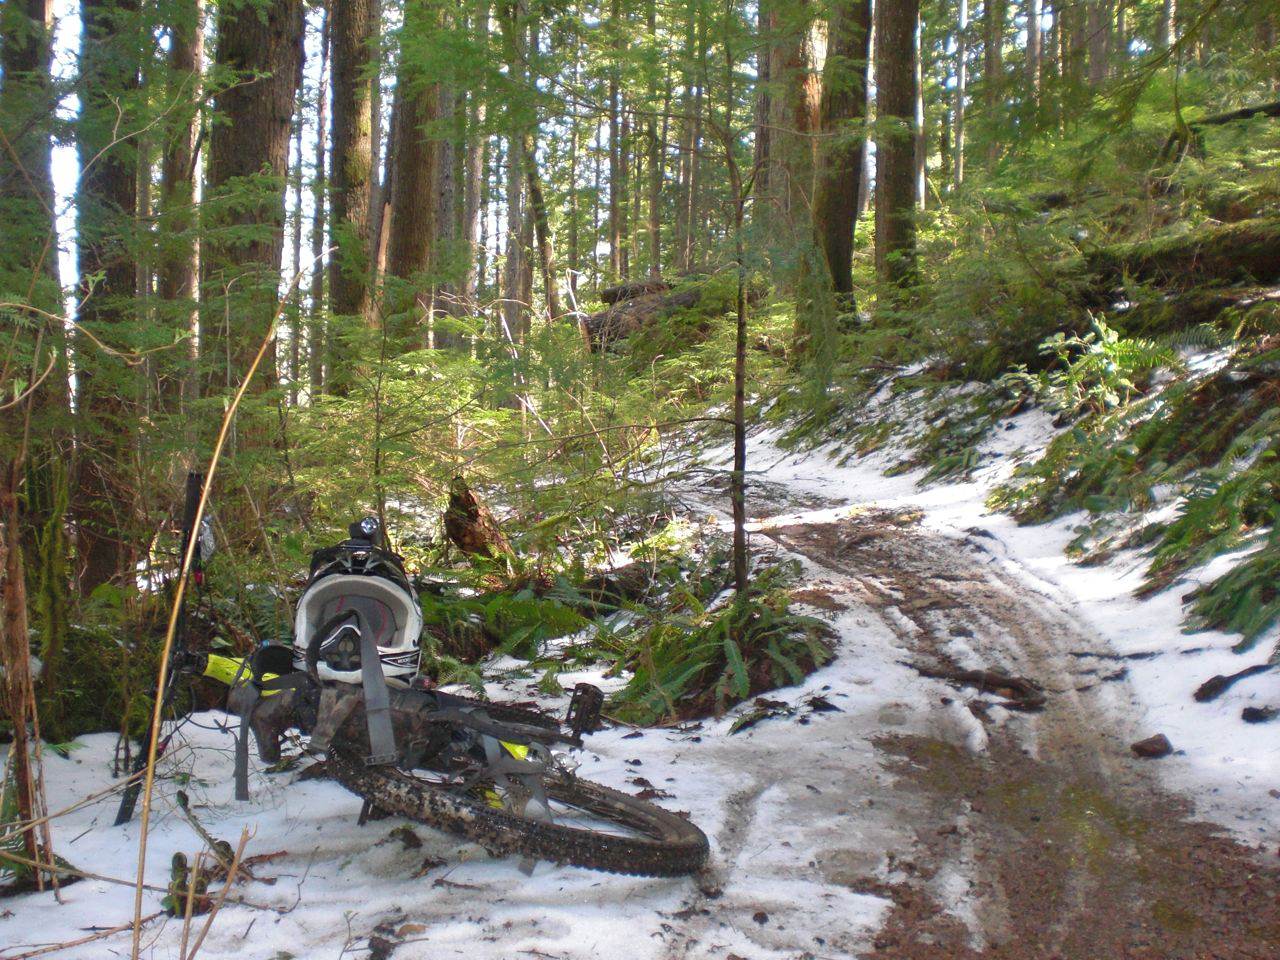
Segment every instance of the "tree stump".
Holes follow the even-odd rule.
[[[444,516],[445,533],[451,542],[464,553],[489,559],[513,553],[511,548],[492,513],[470,488],[463,477],[455,476],[451,482],[449,501]]]

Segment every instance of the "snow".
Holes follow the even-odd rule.
[[[884,730],[887,709],[898,733],[922,733],[931,688],[900,664],[892,635],[866,611],[851,607],[834,624],[843,637],[840,660],[775,696],[797,710],[796,718],[764,721],[731,737],[728,731],[742,710],[693,726],[633,732],[621,726],[595,734],[578,758],[580,776],[634,792],[639,778],[672,795],[660,804],[688,812],[713,840],[712,870],[708,880],[627,878],[541,863],[526,878],[514,859],[493,859],[473,844],[415,825],[422,848],[407,850],[390,832],[407,822],[395,818],[356,825],[361,800],[328,780],[298,780],[296,771],[268,775],[254,762],[249,803],[233,800],[231,739],[216,728],[222,714],[198,714],[164,762],[150,832],[147,881],[165,886],[173,852],[196,853],[201,842],[174,806],[180,782],[198,819],[215,836],[236,842],[243,828],[252,831],[247,856],[284,851],[284,857],[255,867],[258,877],[278,877],[276,884],[245,882],[235,892],[256,906],[224,905],[201,957],[335,958],[347,944],[360,957],[375,926],[407,931],[396,960],[445,957],[496,958],[546,955],[574,960],[613,954],[643,960],[671,955],[723,960],[729,953],[775,960],[805,953],[847,957],[867,946],[890,904],[886,899],[850,889],[854,880],[889,877],[884,851],[909,844],[909,819],[896,810],[893,785],[870,739]],[[122,924],[132,916],[132,888],[84,880],[65,889],[63,906],[46,893],[9,900],[10,915],[0,911],[0,949],[28,948],[82,936],[82,928]],[[113,828],[115,795],[55,821],[55,844],[59,854],[80,868],[132,881],[139,822]],[[67,759],[46,753],[50,809],[59,809],[109,785],[113,735],[83,737]],[[143,957],[177,957],[182,921],[169,919],[146,928]],[[70,959],[128,955],[128,935],[58,953]],[[510,699],[536,696],[536,681],[507,677],[490,688]],[[840,710],[814,713],[805,704],[817,692]],[[560,674],[566,686],[599,675],[584,671]],[[155,911],[161,894],[147,891],[143,911]],[[705,897],[698,885],[717,884]]]

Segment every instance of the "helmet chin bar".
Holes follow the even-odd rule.
[[[346,621],[339,624],[320,642],[319,657],[333,672],[351,672],[360,671],[362,638],[357,611],[352,610]]]

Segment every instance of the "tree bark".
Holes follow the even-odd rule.
[[[441,117],[439,85],[423,75],[418,61],[403,40],[395,97],[391,187],[391,210],[387,243],[387,275],[402,280],[402,292],[390,300],[395,317],[394,338],[401,347],[426,345],[428,313],[431,308],[432,284],[429,274],[435,254],[434,243],[437,236],[437,212],[438,166],[441,162],[439,133],[432,128]],[[427,38],[437,27],[439,12],[428,0],[410,0],[405,9],[404,37]]]
[[[694,233],[698,226],[697,216],[701,186],[701,155],[703,144],[703,105],[707,86],[708,31],[707,18],[702,6],[698,5],[698,15],[696,21],[696,77],[691,105],[693,117],[689,138],[688,175],[682,200],[685,227],[683,249],[679,252],[681,273],[688,273],[693,269],[695,244]]]
[[[868,64],[870,60],[871,0],[834,0],[828,27],[828,46],[822,81],[820,120],[822,136],[814,199],[814,223],[816,240],[823,253],[835,293],[852,298],[852,258],[864,154]]]
[[[17,820],[29,821],[38,817],[36,779],[32,768],[30,719],[35,709],[27,615],[26,579],[20,533],[23,525],[19,507],[20,459],[0,459],[0,706],[9,722],[12,739],[9,751],[9,768],[16,797]],[[28,860],[42,862],[35,827],[30,827],[22,832],[25,854]]]
[[[457,291],[461,277],[458,271],[459,206],[458,169],[459,145],[456,138],[458,98],[453,86],[443,83],[438,86],[437,106],[441,120],[448,125],[448,132],[438,137],[436,144],[437,155],[431,192],[434,196],[434,236],[432,242],[431,334],[433,348],[455,348],[459,341],[453,330],[448,330],[446,317],[458,314]]]
[[[803,235],[810,223],[814,184],[816,136],[820,128],[821,84],[815,68],[815,52],[812,31],[815,13],[810,0],[796,0],[779,9],[778,23],[770,58],[770,79],[772,87],[770,156],[773,168],[769,179],[775,204],[796,237]]]
[[[294,122],[293,166],[290,175],[290,184],[293,196],[293,208],[290,227],[291,250],[289,280],[299,277],[302,267],[303,208],[304,122],[301,99]],[[289,404],[296,407],[299,398],[302,376],[302,315],[304,294],[299,280],[289,292],[288,322],[289,332],[287,373]]]
[[[134,500],[129,479],[120,473],[134,428],[135,415],[126,398],[135,397],[133,369],[103,351],[94,340],[119,345],[118,329],[130,319],[135,295],[135,268],[128,241],[133,225],[137,185],[133,144],[120,136],[133,132],[136,116],[118,113],[118,104],[128,103],[139,85],[135,52],[137,4],[96,0],[81,5],[81,111],[76,127],[81,174],[77,198],[77,267],[81,280],[76,353],[79,462],[73,507],[79,547],[81,589],[86,593],[117,576],[125,568],[127,535]]]
[[[338,0],[331,7],[332,70],[333,80],[331,228],[337,248],[330,258],[330,308],[335,317],[353,318],[367,324],[373,320],[369,299],[371,254],[369,249],[372,166],[371,100],[372,94],[371,62],[375,4],[372,0]],[[330,389],[341,396],[350,389],[353,372],[349,351],[339,343],[330,352]]]
[[[578,276],[581,268],[580,251],[580,195],[578,187],[580,162],[580,123],[579,108],[576,102],[569,105],[569,171],[567,240],[568,244],[568,285],[576,306]],[[581,43],[575,28],[570,41],[573,50],[571,72],[572,83],[576,89],[581,81]]]
[[[529,137],[522,151],[525,161],[525,177],[531,215],[533,220],[548,312],[548,319],[552,321],[559,319],[564,314],[560,294],[559,273],[554,250],[554,240],[537,165],[533,139]]]
[[[369,280],[375,291],[382,264],[379,259],[382,242],[383,220],[386,208],[386,174],[389,166],[383,163],[384,134],[383,121],[382,65],[383,52],[382,37],[382,22],[383,8],[381,0],[372,0],[372,25],[369,45],[373,64],[370,80],[369,118],[370,128],[370,165],[368,235],[367,246],[370,262]]]
[[[755,136],[753,148],[753,157],[756,174],[753,186],[753,194],[758,205],[765,203],[770,194],[772,83],[772,44],[770,40],[777,28],[777,19],[773,7],[773,0],[757,0],[757,43],[755,121]]]
[[[1091,0],[1087,9],[1088,53],[1088,81],[1093,86],[1099,86],[1106,80],[1108,69],[1108,58],[1110,15],[1110,0]]]
[[[1043,0],[1026,0],[1027,24],[1026,69],[1027,84],[1031,92],[1031,97],[1034,102],[1039,102],[1041,84],[1042,54],[1042,44],[1041,21],[1043,13]]]
[[[4,222],[4,240],[0,244],[0,284],[5,290],[22,291],[30,305],[56,314],[62,313],[54,191],[51,170],[51,124],[57,99],[51,83],[53,0],[6,2],[0,9],[0,125],[9,141],[0,151],[0,222]],[[68,376],[65,338],[63,324],[39,325],[33,324],[7,345],[10,362],[19,357],[31,364],[22,374],[29,383],[34,384],[51,361],[50,374],[33,394],[27,407],[34,417],[30,430],[16,409],[0,415],[0,447],[19,442],[24,433],[35,446],[53,446],[43,442],[66,429],[61,420],[68,412]],[[0,394],[13,397],[12,384],[0,384]],[[16,376],[19,364],[8,367]]]
[[[462,285],[462,296],[468,310],[476,311],[479,286],[483,279],[484,244],[479,240],[483,231],[485,174],[485,150],[488,138],[484,130],[486,115],[486,105],[479,91],[473,90],[467,96],[466,114],[462,232],[462,242],[465,249],[466,262]],[[486,39],[489,31],[490,5],[489,0],[478,0],[472,18],[471,35],[479,41]]]
[[[614,52],[615,62],[610,65],[608,87],[609,137],[609,202],[608,221],[610,256],[610,276],[615,281],[622,280],[624,271],[623,230],[622,154],[620,68],[617,60],[621,55],[622,45],[621,0],[610,0],[609,27],[613,38],[611,42]]]
[[[1156,45],[1164,49],[1168,49],[1173,46],[1176,40],[1177,0],[1163,0],[1160,17],[1157,28]]]
[[[175,111],[161,161],[160,218],[162,240],[157,265],[157,294],[166,309],[168,321],[189,337],[187,347],[176,362],[160,360],[159,402],[163,410],[193,395],[195,384],[195,336],[197,324],[198,243],[195,234],[195,193],[197,174],[196,152],[199,133],[199,104],[202,94],[203,22],[203,0],[187,0],[174,17],[169,50],[169,85],[174,102],[184,105]]]
[[[215,231],[206,244],[202,260],[203,286],[212,299],[202,302],[201,354],[211,362],[206,384],[214,391],[234,388],[247,371],[274,315],[283,247],[284,196],[290,132],[303,48],[303,0],[276,0],[262,7],[247,0],[227,0],[219,6],[216,61],[220,71],[238,80],[216,97],[217,123],[212,126],[205,207]],[[275,363],[267,363],[256,379],[253,391],[264,391],[275,383]],[[224,228],[236,228],[231,236]]]
[[[649,119],[648,140],[648,195],[647,202],[648,224],[648,256],[650,277],[659,278],[662,272],[661,210],[662,190],[665,178],[665,151],[663,147],[665,120],[660,131],[656,116]],[[668,113],[671,91],[669,81],[661,109],[664,119]]]
[[[984,8],[984,65],[983,84],[988,144],[987,154],[990,164],[999,159],[1001,152],[1000,141],[994,132],[1000,121],[1000,110],[1003,97],[1003,52],[1008,0],[985,0]]]
[[[875,55],[878,90],[877,107],[879,138],[877,143],[876,236],[876,266],[881,278],[892,283],[905,284],[913,278],[915,270],[915,191],[913,181],[915,74],[916,25],[919,9],[919,0],[881,1],[876,12],[876,40]]]

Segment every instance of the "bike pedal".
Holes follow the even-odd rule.
[[[569,727],[575,737],[579,738],[585,733],[595,732],[599,727],[600,716],[604,701],[603,692],[596,686],[585,682],[575,685],[564,723]]]

